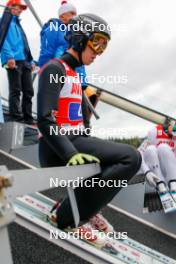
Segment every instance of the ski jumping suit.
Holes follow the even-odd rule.
[[[92,177],[97,178],[106,182],[109,180],[125,180],[129,181],[133,177],[140,167],[141,163],[141,157],[140,153],[130,146],[124,144],[120,144],[85,135],[60,135],[50,134],[50,127],[65,127],[84,126],[84,120],[81,112],[82,90],[80,84],[75,84],[73,80],[70,85],[67,81],[63,84],[62,82],[50,82],[51,74],[56,75],[57,73],[58,78],[65,76],[69,79],[78,75],[73,69],[79,66],[78,62],[71,54],[67,53],[62,56],[60,60],[54,60],[45,65],[41,73],[39,80],[38,103],[38,125],[42,136],[39,143],[39,158],[42,167],[65,166],[71,157],[78,153],[84,153],[93,155],[99,159],[102,171],[101,174]],[[103,207],[112,200],[115,195],[120,191],[121,187],[114,187],[110,188],[106,186],[102,188],[98,184],[89,188],[85,186],[76,188],[75,193],[79,209],[81,224],[86,222]],[[68,196],[62,203],[57,212],[58,227],[63,229],[69,226],[74,227],[74,222]]]
[[[140,151],[142,155],[142,163],[140,171],[141,172],[145,173],[150,170],[156,174],[159,178],[167,184],[171,181],[176,180],[176,174],[175,176],[176,168],[176,138],[168,136],[165,132],[162,125],[157,125],[156,127],[149,131],[147,138],[144,142],[139,148]]]

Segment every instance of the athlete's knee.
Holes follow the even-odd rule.
[[[171,153],[172,153],[172,151],[171,147],[167,144],[160,144],[158,147],[158,154],[159,156],[163,155],[167,155]]]
[[[142,159],[140,152],[134,148],[130,146],[129,147],[128,152],[129,160],[130,172],[131,170],[132,174],[135,174],[139,169],[141,165]]]
[[[158,155],[157,148],[156,146],[152,145],[151,145],[147,147],[145,151],[145,154],[148,155],[153,156]]]

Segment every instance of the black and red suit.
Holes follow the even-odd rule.
[[[68,85],[68,82],[62,83],[63,76],[70,78],[76,75],[75,68],[81,65],[71,54],[67,53],[62,56],[60,60],[55,60],[48,63],[42,70],[39,80],[38,103],[38,125],[42,136],[39,143],[39,155],[41,167],[63,166],[67,164],[70,158],[77,153],[84,153],[92,155],[99,159],[102,171],[100,175],[93,176],[106,182],[109,180],[129,180],[133,177],[140,167],[141,163],[141,157],[139,152],[129,145],[121,144],[89,136],[85,134],[75,135],[71,134],[67,135],[60,133],[51,135],[51,128],[68,128],[74,126],[78,126],[83,127],[85,119],[82,109],[84,106],[84,101],[82,101],[82,94],[80,83],[75,84],[75,81]],[[107,205],[120,190],[122,188],[112,187],[110,188],[106,186],[102,188],[98,185],[88,188],[86,186],[76,188],[75,193],[79,209],[81,224],[87,221],[103,207]],[[70,203],[67,197],[62,203],[57,212],[58,227],[63,229],[69,226],[74,227],[74,223]],[[52,81],[53,76],[57,77],[58,82]]]

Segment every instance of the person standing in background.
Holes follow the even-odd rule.
[[[28,124],[33,124],[34,122],[32,115],[32,98],[34,94],[32,80],[32,72],[35,68],[35,64],[33,60],[26,35],[20,23],[20,19],[19,18],[22,12],[27,9],[27,6],[20,1],[22,0],[8,0],[7,6],[13,16],[12,20],[9,26],[7,34],[2,48],[1,55],[1,59],[2,65],[7,71],[9,86],[9,111],[11,120],[16,121],[23,121]],[[20,98],[22,92],[22,102]]]
[[[60,58],[65,52],[68,48],[69,44],[68,43],[66,39],[65,41],[65,33],[69,20],[73,18],[73,17],[77,15],[77,11],[75,6],[71,3],[69,3],[66,1],[62,1],[60,7],[58,11],[59,19],[57,18],[50,19],[43,27],[40,36],[41,34],[41,42],[40,53],[38,63],[40,67],[41,67],[45,64],[52,59],[56,58]],[[85,66],[75,68],[77,72],[81,78],[82,82],[82,87],[84,91],[87,87],[87,83],[85,81],[86,74],[85,70]]]
[[[67,28],[68,23],[70,19],[77,15],[77,9],[73,4],[66,1],[62,1],[60,7],[58,11],[58,18],[52,18],[44,25],[40,34],[41,39],[41,43],[40,52],[38,63],[39,67],[43,67],[46,63],[55,58],[60,58],[66,51],[69,47],[69,43],[65,38],[65,32]],[[86,73],[85,66],[83,65],[76,68],[76,72],[80,75],[82,89],[87,96],[90,92],[92,96],[93,94],[92,98],[88,97],[91,103],[95,108],[98,98],[93,92],[90,87],[88,87],[86,80]],[[91,114],[88,105],[85,103],[83,103],[83,113],[85,121],[85,126],[90,128],[90,120]],[[84,95],[83,100],[84,101],[86,100]]]

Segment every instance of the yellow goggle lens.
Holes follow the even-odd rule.
[[[101,55],[103,53],[107,46],[109,39],[104,35],[100,33],[94,33],[92,37],[93,38],[88,41],[88,45],[92,50],[96,52],[96,54]]]

